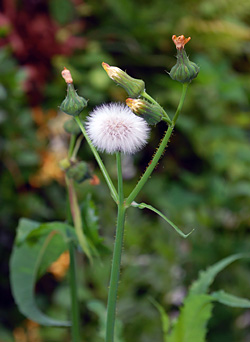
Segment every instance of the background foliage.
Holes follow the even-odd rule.
[[[122,279],[120,285],[118,315],[124,324],[123,331],[124,340],[143,342],[162,340],[159,316],[149,297],[155,298],[174,318],[189,285],[197,276],[198,271],[228,255],[249,250],[250,204],[250,130],[249,101],[250,79],[249,72],[250,4],[245,0],[233,1],[229,0],[175,1],[166,0],[144,1],[120,0],[90,1],[72,0],[48,0],[26,1],[4,0],[1,5],[0,52],[0,151],[1,159],[0,166],[1,282],[0,341],[45,341],[49,342],[69,341],[66,329],[38,327],[19,314],[10,293],[8,275],[8,261],[19,217],[26,217],[40,221],[65,220],[65,190],[58,162],[65,155],[68,137],[61,128],[66,117],[57,110],[65,94],[65,85],[60,73],[64,65],[71,70],[79,94],[90,100],[88,110],[103,102],[126,100],[125,92],[110,81],[100,65],[103,61],[126,70],[132,77],[144,79],[148,93],[160,102],[170,115],[175,111],[182,87],[170,79],[167,73],[175,62],[175,47],[171,40],[172,34],[182,34],[193,37],[186,49],[191,59],[199,65],[201,70],[197,79],[191,84],[181,117],[164,157],[139,198],[166,213],[171,219],[186,232],[195,227],[195,232],[186,240],[181,239],[159,218],[152,213],[131,208],[128,213],[123,260]],[[106,301],[110,262],[114,231],[114,206],[102,181],[98,187],[92,187],[87,183],[79,186],[79,195],[83,200],[90,190],[99,216],[100,233],[109,249],[91,268],[82,258],[83,271],[78,276],[82,285],[80,295],[82,310],[83,340],[102,341],[101,332],[98,338],[99,317],[102,326],[103,305]],[[250,313],[245,310],[228,308],[217,304],[209,327],[208,342],[229,341],[246,342],[250,337]],[[49,272],[37,285],[37,300],[47,313],[56,316],[63,310],[68,310],[66,279],[59,281]],[[212,288],[223,288],[229,292],[244,297],[249,297],[250,272],[249,263],[241,261],[231,265],[217,279]],[[163,124],[153,128],[149,145],[132,159],[127,157],[125,172],[127,193],[147,164],[165,129]],[[83,145],[80,155],[95,165],[87,146]],[[112,157],[102,156],[115,177]]]

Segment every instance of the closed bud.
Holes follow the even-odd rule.
[[[110,66],[106,63],[103,62],[102,65],[105,70],[110,78],[117,84],[125,89],[126,92],[128,93],[129,97],[136,98],[138,97],[144,92],[145,88],[145,84],[143,80],[135,79],[130,76],[125,72],[119,68],[118,67]]]
[[[72,164],[66,169],[66,173],[69,178],[73,179],[78,183],[80,183],[88,179],[92,179],[89,168],[87,163],[83,161],[79,161],[81,162],[76,162]]]
[[[73,80],[69,70],[65,68],[62,72],[62,76],[67,84],[67,95],[63,102],[61,103],[60,108],[63,112],[69,115],[76,116],[78,116],[87,105],[87,100],[82,97],[78,96],[78,95],[75,89],[74,90]]]
[[[136,115],[143,117],[146,122],[150,125],[154,125],[161,121],[164,114],[163,115],[164,112],[162,108],[157,104],[153,104],[145,100],[128,98],[126,101],[126,103]]]
[[[87,100],[86,100],[82,97],[78,96],[78,95],[74,88],[73,83],[68,83],[67,86],[67,95],[63,102],[61,103],[60,108],[63,112],[69,115],[74,116],[78,116],[87,105]]]
[[[63,127],[66,132],[70,134],[78,135],[81,131],[78,125],[73,118],[69,120],[68,120],[64,123]]]
[[[64,159],[59,162],[59,164],[60,168],[64,171],[66,171],[71,165],[71,163],[69,159],[67,158]]]
[[[177,62],[175,66],[171,69],[170,73],[170,77],[174,80],[178,81],[182,83],[187,83],[191,82],[194,78],[196,78],[199,72],[199,68],[195,63],[190,61],[188,57],[184,48],[185,44],[192,38],[186,38],[182,35],[183,36],[176,37],[174,34],[172,38],[176,46],[177,50]]]

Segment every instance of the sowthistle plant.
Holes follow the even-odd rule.
[[[42,275],[48,266],[63,250],[68,249],[70,253],[70,282],[72,311],[71,318],[72,342],[81,342],[78,305],[75,258],[75,249],[79,245],[91,262],[94,252],[94,248],[89,242],[84,233],[81,213],[78,201],[74,182],[82,182],[87,179],[97,180],[92,175],[92,171],[86,162],[77,160],[77,154],[83,137],[88,144],[98,164],[109,189],[112,197],[117,206],[116,231],[111,270],[107,305],[106,328],[105,342],[114,342],[117,294],[119,281],[124,229],[126,211],[130,206],[142,209],[146,208],[158,214],[184,238],[188,237],[191,232],[185,234],[161,212],[149,204],[135,202],[136,198],[148,180],[164,152],[168,143],[182,109],[189,84],[199,74],[199,67],[188,59],[184,46],[191,38],[186,38],[182,35],[178,37],[172,37],[177,49],[177,63],[171,70],[169,74],[172,79],[182,83],[182,92],[179,104],[172,119],[159,103],[146,92],[144,81],[133,78],[117,67],[102,63],[103,68],[114,82],[125,89],[128,95],[126,104],[116,103],[103,104],[95,108],[83,122],[79,115],[87,105],[87,100],[79,96],[74,88],[73,79],[69,70],[65,68],[61,73],[67,85],[67,96],[59,108],[65,113],[70,115],[74,118],[65,124],[65,129],[71,136],[68,153],[68,157],[61,162],[61,167],[65,172],[65,180],[68,192],[73,227],[65,223],[58,223],[42,224],[28,220],[20,221],[17,238],[11,260],[11,280],[13,294],[21,312],[32,319],[42,324],[62,326],[69,326],[71,323],[53,320],[42,314],[36,306],[33,293],[34,284],[37,277]],[[201,274],[199,279],[193,284],[187,297],[178,321],[172,329],[166,314],[161,306],[153,300],[152,301],[161,314],[164,333],[164,340],[171,342],[201,342],[205,340],[206,330],[206,322],[211,314],[211,302],[216,300],[228,305],[244,307],[250,307],[250,301],[243,299],[237,298],[221,291],[208,295],[207,290],[217,273],[233,261],[244,256],[236,255],[220,262]],[[155,125],[163,120],[167,126],[165,134],[145,171],[130,194],[126,197],[123,189],[122,154],[134,154],[145,146],[149,137],[150,127]],[[99,152],[115,154],[118,184],[116,188],[101,158]],[[54,235],[63,236],[64,243],[57,241],[59,247],[51,251],[52,255],[46,256],[45,250]],[[19,267],[21,262],[26,262],[29,278],[24,279]],[[20,290],[20,286],[24,286],[24,290],[28,291],[28,296]],[[27,257],[33,257],[33,264],[30,259],[27,266]],[[197,314],[203,312],[198,320]],[[25,254],[26,260],[20,259]],[[27,289],[27,280],[30,284]]]

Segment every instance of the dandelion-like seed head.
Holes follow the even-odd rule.
[[[149,128],[145,120],[137,116],[125,105],[118,103],[111,103],[109,104],[105,104],[95,108],[90,114],[87,120],[86,129],[89,136],[95,147],[102,152],[104,151],[111,154],[117,152],[122,152],[126,154],[132,154],[138,151],[146,144],[149,134]]]

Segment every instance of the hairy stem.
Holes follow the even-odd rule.
[[[128,197],[125,202],[127,208],[128,207],[129,207],[143,187],[152,173],[163,153],[167,145],[173,131],[176,122],[183,106],[184,101],[187,90],[188,84],[183,84],[182,93],[176,112],[172,121],[172,125],[168,127],[168,128],[162,141],[158,148],[158,149],[146,170],[137,184]]]
[[[121,155],[119,151],[116,155],[117,162],[118,184],[118,211],[117,220],[116,235],[113,255],[111,271],[109,291],[108,298],[107,312],[106,331],[106,342],[113,342],[114,340],[115,319],[116,315],[116,308],[118,285],[119,281],[120,269],[122,250],[123,239],[125,216],[125,212],[126,210],[124,205],[123,184],[121,162]]]

